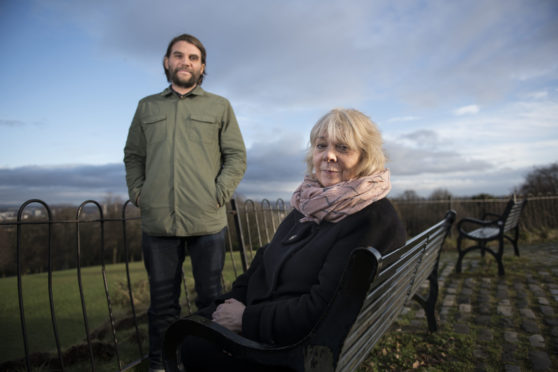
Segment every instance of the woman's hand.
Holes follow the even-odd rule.
[[[226,300],[216,308],[212,315],[212,320],[222,326],[236,333],[240,333],[242,329],[242,317],[246,306],[242,303],[235,299],[231,298]]]

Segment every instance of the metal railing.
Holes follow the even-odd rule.
[[[3,365],[30,370],[46,363],[53,368],[63,370],[70,368],[65,362],[69,348],[62,345],[53,292],[53,274],[61,269],[75,269],[77,278],[86,344],[82,350],[86,350],[92,371],[96,369],[96,349],[98,342],[93,339],[82,281],[83,277],[82,269],[86,266],[100,265],[107,310],[109,329],[112,339],[108,346],[113,352],[115,369],[122,371],[129,370],[147,358],[142,342],[145,338],[140,329],[142,314],[138,314],[134,301],[134,293],[130,272],[130,263],[141,260],[141,235],[139,211],[127,200],[117,212],[92,200],[85,201],[76,210],[73,218],[67,217],[55,219],[53,215],[63,215],[60,210],[55,212],[47,203],[38,199],[32,199],[25,202],[19,207],[15,220],[0,221],[0,253],[4,253],[3,257],[13,249],[12,237],[15,241],[15,273],[2,272],[3,276],[17,275],[17,290],[24,357],[0,362],[0,370]],[[280,222],[291,209],[281,198],[272,204],[267,198],[258,203],[251,200],[233,200],[227,205],[228,219],[227,256],[235,277],[247,269],[257,249],[270,241]],[[449,209],[457,210],[458,217],[479,217],[486,212],[501,213],[508,198],[471,200],[473,199],[453,199],[438,201],[416,200],[392,200],[407,228],[408,236],[413,236],[431,224]],[[47,272],[50,321],[56,347],[56,355],[51,353],[48,361],[34,362],[36,354],[31,352],[29,346],[29,331],[27,323],[22,278],[36,272]],[[533,231],[558,228],[558,196],[554,195],[530,196],[521,221],[522,229]],[[126,289],[131,317],[119,320],[114,313],[106,267],[106,263],[125,263]],[[117,328],[124,322],[132,323],[137,355],[134,360],[125,362],[120,351],[122,343],[117,336]],[[46,267],[24,267],[29,259],[41,255],[42,246],[46,245],[47,262]],[[183,272],[184,300],[188,313],[193,312],[186,277]],[[64,249],[67,257],[69,247],[75,258],[73,264],[67,258],[56,260]],[[91,257],[97,251],[101,253],[96,257],[85,259],[85,252]],[[242,267],[238,269],[236,260],[240,257]],[[28,246],[34,251],[24,255]],[[35,203],[39,206],[26,213]],[[38,229],[46,227],[46,233]],[[66,243],[58,242],[64,238]],[[114,247],[107,250],[107,245]]]
[[[22,204],[18,211],[16,221],[0,223],[5,226],[15,225],[17,230],[16,249],[16,258],[19,308],[21,327],[25,357],[23,359],[25,367],[29,372],[33,366],[31,362],[32,358],[29,349],[29,333],[26,324],[26,318],[22,280],[24,271],[21,258],[24,246],[23,229],[31,225],[48,225],[47,243],[48,257],[48,286],[50,313],[57,354],[57,361],[51,361],[56,369],[65,370],[64,355],[61,345],[53,296],[53,243],[55,236],[53,232],[55,225],[67,226],[75,225],[75,264],[85,335],[91,368],[95,371],[94,343],[92,339],[83,285],[82,264],[82,246],[83,238],[82,227],[87,224],[94,224],[98,225],[100,237],[101,271],[108,310],[108,314],[113,342],[113,348],[116,358],[116,363],[119,370],[125,370],[139,363],[145,357],[141,343],[137,344],[140,356],[139,360],[124,366],[119,353],[119,344],[116,334],[116,327],[106,271],[105,258],[105,223],[110,222],[121,222],[123,244],[128,258],[127,245],[126,223],[128,219],[125,215],[129,202],[124,203],[121,218],[106,218],[103,214],[103,209],[98,202],[91,200],[84,201],[76,210],[75,219],[71,220],[54,220],[52,211],[49,205],[40,199],[31,199]],[[137,335],[136,339],[140,341],[137,316],[134,305],[128,264],[130,260],[126,259],[126,274],[130,299],[130,306],[133,316],[133,321]],[[41,205],[46,211],[46,221],[40,219],[33,219],[24,214],[26,207],[35,203]],[[84,211],[91,205],[98,211],[98,217],[91,219],[83,219],[88,213]],[[38,362],[45,364],[44,359]]]
[[[522,213],[520,220],[521,229],[525,232],[538,233],[548,230],[558,229],[558,195],[511,195],[506,197],[481,199],[461,198],[451,198],[444,200],[409,200],[391,199],[406,227],[408,236],[414,236],[435,222],[437,218],[449,209],[456,211],[458,219],[465,217],[481,218],[485,213],[502,214],[506,205],[511,197],[519,200],[527,198],[528,202]]]
[[[86,345],[91,370],[96,370],[97,360],[95,351],[97,342],[93,339],[83,281],[83,251],[100,250],[100,261],[93,264],[100,265],[111,337],[110,347],[114,352],[115,370],[125,371],[137,365],[147,358],[142,341],[139,318],[134,303],[134,293],[130,276],[130,237],[128,224],[140,219],[138,213],[129,214],[130,200],[122,205],[120,216],[106,217],[104,213],[105,208],[95,201],[87,200],[78,207],[73,219],[54,219],[52,209],[47,203],[38,199],[32,199],[23,203],[19,208],[15,220],[0,222],[0,228],[15,230],[16,271],[19,312],[24,358],[0,362],[0,370],[2,365],[23,368],[28,370],[45,365],[62,370],[69,369],[64,361],[69,358],[60,340],[60,330],[53,297],[54,248],[62,244],[54,244],[56,239],[55,226],[61,231],[71,230],[74,234],[73,247],[75,260],[73,268],[76,272]],[[256,208],[254,202],[250,200],[241,203],[245,205],[252,205],[255,213],[238,211],[236,200],[232,200],[227,207],[229,222],[227,252],[227,260],[231,261],[235,277],[246,270],[252,257],[252,252],[269,241],[286,210],[284,202],[279,201],[275,204],[281,209],[276,212],[269,201],[262,203]],[[126,364],[123,360],[120,352],[121,344],[117,336],[117,319],[114,313],[106,267],[107,262],[107,240],[105,232],[107,224],[120,224],[121,228],[120,243],[118,247],[124,249],[125,278],[129,302],[129,308],[134,329],[138,358]],[[26,323],[25,294],[23,289],[22,280],[25,275],[46,270],[48,277],[48,291],[51,325],[56,347],[56,356],[49,356],[46,361],[43,353],[31,353],[29,346],[31,333]],[[31,231],[25,231],[32,226],[47,226],[47,234],[38,234],[46,241],[48,260],[46,267],[26,269],[24,255]],[[191,313],[193,309],[185,276],[183,271],[183,281],[187,313]],[[265,236],[258,231],[253,232],[251,220],[260,221],[266,232]],[[237,268],[236,259],[239,255],[242,261],[242,270]],[[37,251],[32,255],[40,255],[36,240],[32,242]],[[10,243],[3,241],[2,250],[9,249]],[[112,263],[117,263],[116,257],[122,257],[112,252]],[[84,231],[86,224],[90,230],[95,226],[96,232]],[[26,214],[27,208],[39,206]],[[136,236],[136,246],[140,239]],[[137,227],[133,234],[138,235]],[[92,265],[90,259],[86,266]],[[100,239],[91,239],[96,235]],[[250,244],[244,243],[247,238]],[[242,254],[234,254],[238,250]],[[252,238],[259,243],[253,243]]]

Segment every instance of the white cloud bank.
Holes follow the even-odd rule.
[[[455,110],[454,113],[454,114],[458,116],[467,115],[476,114],[480,111],[480,107],[477,105],[469,105],[467,106],[461,107]]]

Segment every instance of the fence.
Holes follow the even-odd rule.
[[[140,329],[145,320],[145,314],[138,314],[129,265],[141,260],[139,216],[138,210],[127,201],[123,205],[119,216],[110,210],[110,206],[101,206],[97,201],[87,200],[78,207],[73,218],[69,218],[68,211],[59,209],[56,213],[43,200],[31,199],[21,205],[14,220],[0,222],[2,260],[10,261],[11,240],[15,242],[15,272],[4,271],[4,276],[12,274],[17,277],[17,293],[23,358],[14,358],[8,350],[0,360],[0,370],[44,367],[64,370],[73,368],[67,364],[86,355],[91,369],[95,371],[102,354],[107,354],[115,361],[112,370],[129,370],[147,358],[145,340]],[[252,258],[252,252],[269,241],[278,225],[287,212],[286,204],[280,199],[273,205],[268,199],[256,204],[252,200],[241,201],[242,209],[237,208],[237,200],[232,200],[227,207],[228,215],[227,260],[235,277],[246,270]],[[61,341],[58,311],[55,302],[53,274],[64,270],[75,271],[85,343],[71,348],[64,347]],[[30,350],[30,341],[38,335],[27,324],[26,300],[23,282],[24,277],[33,277],[42,271],[46,272],[48,298],[47,303],[50,320],[43,319],[42,323],[50,322],[55,352],[50,354],[40,350]],[[92,327],[90,307],[93,301],[87,301],[84,269],[99,264],[108,323],[109,342],[101,342],[98,338],[106,333],[104,327]],[[113,265],[123,261],[129,313],[119,317],[115,315],[107,271],[107,262]],[[124,360],[121,355],[122,344],[116,332],[131,325],[133,329],[133,338],[137,348],[135,360]],[[185,274],[183,277],[183,305],[188,313],[194,311]],[[68,258],[71,250],[75,260],[73,266]],[[3,335],[9,339],[9,331]],[[62,218],[54,219],[55,214]],[[5,318],[1,313],[0,319]]]
[[[10,242],[15,241],[15,254],[21,345],[10,345],[23,349],[24,357],[14,357],[13,353],[0,359],[0,370],[30,368],[40,366],[64,370],[74,368],[75,359],[86,357],[88,361],[80,360],[94,370],[102,358],[104,369],[128,370],[146,360],[145,313],[145,308],[137,310],[135,299],[139,295],[129,267],[135,265],[133,270],[144,271],[136,264],[141,261],[141,236],[139,222],[139,211],[127,201],[119,211],[92,200],[85,201],[76,210],[73,218],[66,212],[59,210],[54,213],[50,206],[37,198],[22,203],[15,220],[0,222],[0,261],[10,257],[8,250],[14,251]],[[251,200],[233,200],[228,205],[228,227],[227,260],[234,277],[245,271],[253,257],[253,252],[271,239],[280,222],[291,209],[281,198],[274,203],[266,200],[257,203]],[[495,199],[450,199],[441,201],[409,200],[392,200],[406,227],[409,238],[438,220],[449,209],[457,210],[458,217],[481,217],[484,212],[501,213],[508,198]],[[50,323],[55,352],[47,353],[43,350],[31,350],[28,343],[38,335],[28,328],[26,317],[26,300],[23,283],[23,277],[37,277],[29,274],[46,271],[49,319],[40,319],[41,324]],[[85,342],[70,348],[61,339],[58,313],[60,308],[55,305],[53,274],[69,271],[76,275],[79,295],[79,305]],[[522,217],[522,228],[533,231],[558,228],[558,196],[531,196]],[[95,314],[95,323],[102,326],[92,327],[89,306],[99,305],[99,298],[87,301],[83,282],[84,270],[99,264],[102,281],[102,292],[105,298],[105,325]],[[125,309],[116,314],[114,310],[114,286],[110,285],[107,273],[107,262],[113,266],[123,263]],[[186,276],[183,276],[184,304],[189,314],[192,308]],[[128,340],[120,341],[118,335],[124,329],[131,329]],[[67,256],[69,251],[74,255],[74,265],[68,257],[57,259],[60,254]],[[99,340],[109,332],[109,342]],[[106,367],[105,359],[110,359],[113,367]],[[0,313],[0,319],[7,319],[6,315]],[[72,329],[72,333],[79,333],[79,329]],[[127,349],[124,357],[120,349]],[[45,255],[46,267],[42,262]]]
[[[455,210],[458,218],[466,217],[481,218],[486,213],[502,214],[509,197],[505,198],[468,199],[451,198],[444,200],[392,200],[401,218],[405,224],[408,236],[414,236],[435,222],[449,209]],[[524,232],[541,233],[558,228],[558,195],[529,195],[527,204],[522,214],[521,221],[521,227]],[[526,197],[512,194],[512,196],[520,200]]]

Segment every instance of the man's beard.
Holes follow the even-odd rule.
[[[189,89],[187,88],[191,88],[197,84],[199,80],[201,74],[195,71],[189,70],[186,71],[190,72],[190,78],[185,80],[178,77],[178,72],[183,69],[178,69],[174,70],[171,70],[171,79],[172,83],[179,87]]]

